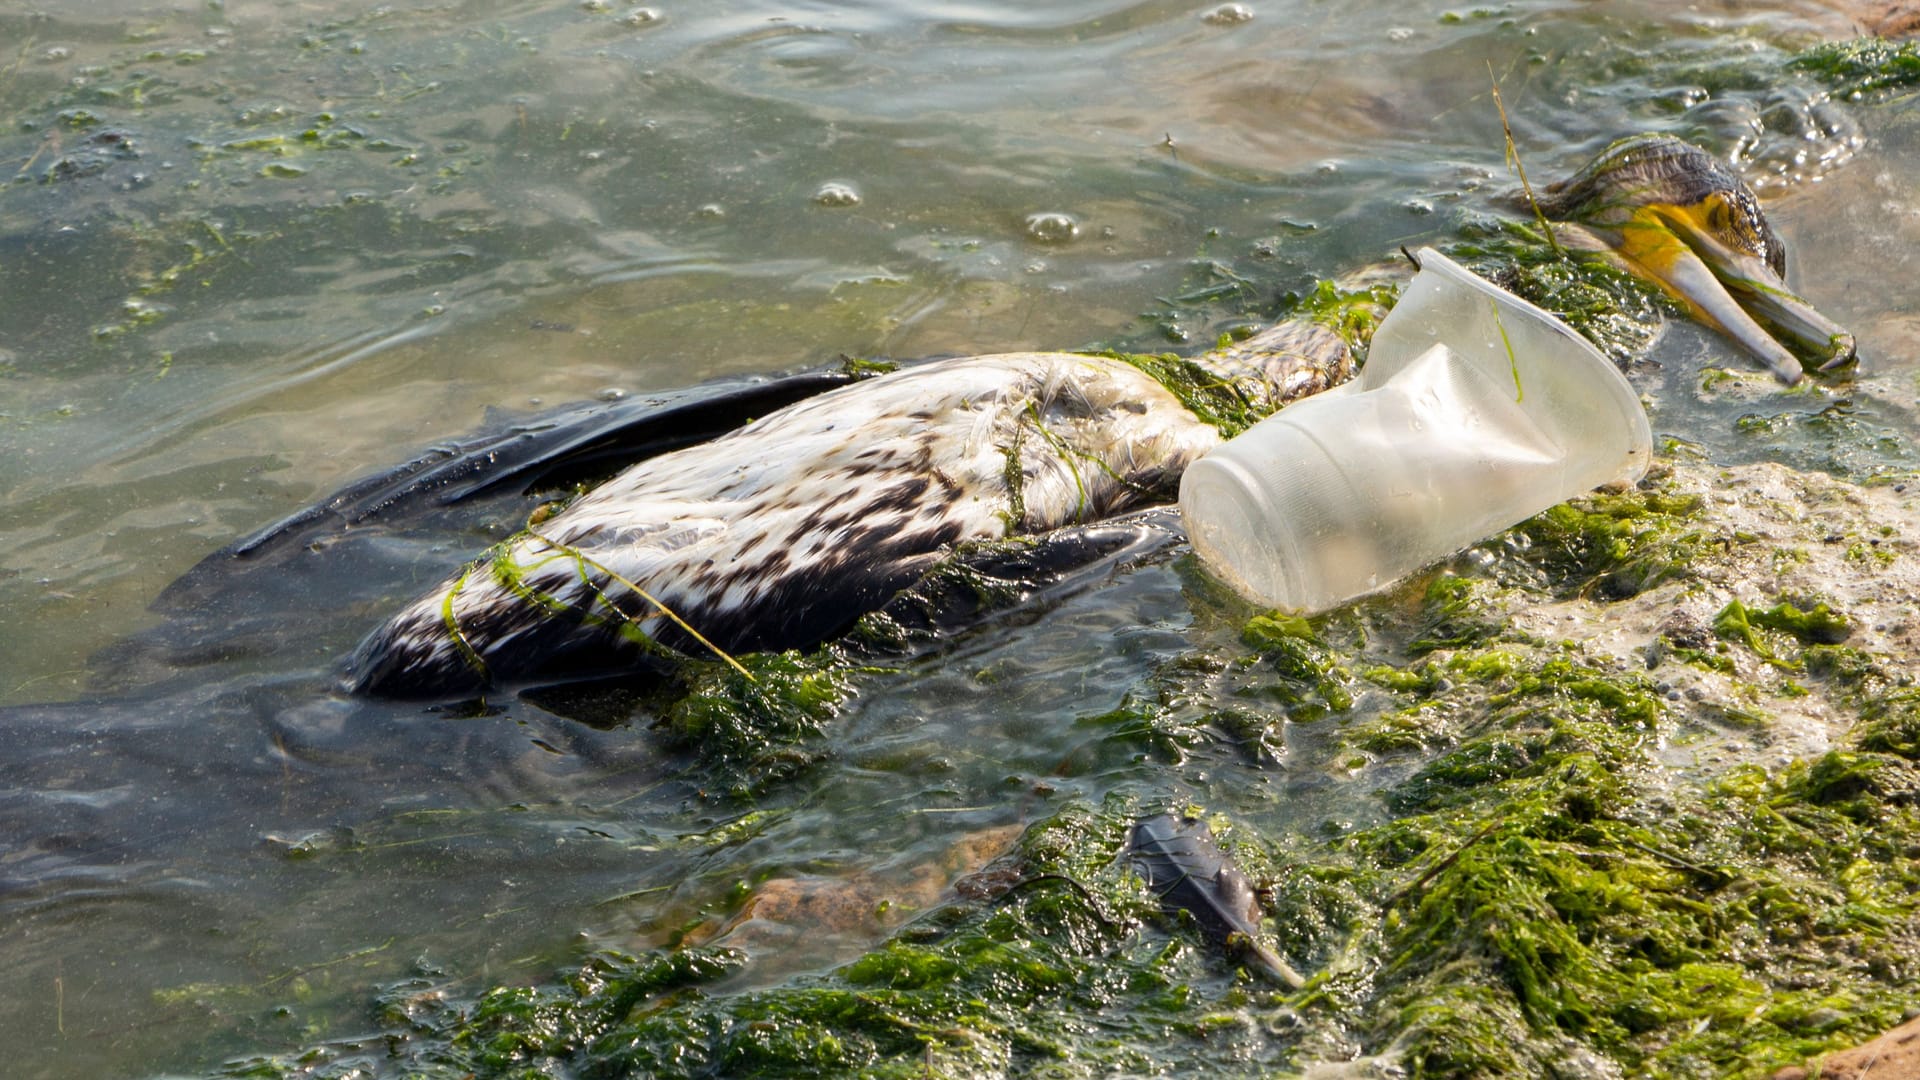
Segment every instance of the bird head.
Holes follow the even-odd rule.
[[[1792,291],[1785,281],[1785,247],[1768,223],[1752,190],[1724,164],[1704,151],[1669,135],[1643,135],[1616,141],[1570,179],[1551,185],[1539,202],[1542,212],[1564,224],[1555,231],[1570,245],[1607,254],[1637,276],[1658,286],[1699,320],[1721,331],[1788,385],[1802,380],[1806,364],[1825,372],[1855,359],[1855,338]]]

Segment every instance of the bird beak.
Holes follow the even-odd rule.
[[[1707,222],[1719,198],[1711,196],[1701,204],[1688,206],[1658,203],[1636,207],[1627,221],[1617,226],[1616,253],[1644,278],[1652,281],[1685,306],[1694,317],[1722,331],[1763,364],[1784,384],[1794,385],[1804,378],[1803,355],[1822,372],[1855,360],[1855,338],[1792,291],[1764,258],[1729,246],[1715,235]]]

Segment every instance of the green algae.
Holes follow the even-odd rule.
[[[1652,488],[1617,494],[1599,493],[1557,505],[1516,527],[1509,535],[1525,539],[1524,556],[1510,562],[1519,577],[1558,595],[1583,595],[1605,600],[1627,598],[1682,575],[1713,539],[1698,523],[1703,507],[1699,497]]]
[[[1575,750],[1591,756],[1605,769],[1621,769],[1633,764],[1644,740],[1653,734],[1659,715],[1658,701],[1647,682],[1557,659],[1496,683],[1477,712],[1477,727],[1454,749],[1433,760],[1387,795],[1389,806],[1401,812],[1426,811],[1442,807],[1484,785],[1534,776],[1550,762]]]
[[[1119,351],[1097,351],[1092,354],[1126,362],[1156,380],[1205,423],[1217,429],[1224,438],[1232,438],[1272,413],[1275,407],[1265,393],[1254,394],[1195,359],[1172,353],[1143,353]],[[1390,308],[1398,293],[1391,285],[1379,285],[1358,289],[1342,289],[1332,281],[1320,280],[1309,290],[1284,296],[1275,320],[1304,319],[1333,329],[1357,359],[1363,359],[1373,331],[1384,311]]]
[[[1893,666],[1882,658],[1852,646],[1836,644],[1812,644],[1801,653],[1800,661],[1809,676],[1831,685],[1843,703],[1857,712],[1859,719],[1851,735],[1857,747],[1863,751],[1893,755],[1911,761],[1920,761],[1920,689],[1915,688],[1912,673]]]
[[[1240,640],[1258,654],[1259,658],[1279,676],[1278,682],[1262,689],[1261,697],[1277,702],[1294,722],[1309,722],[1333,713],[1344,713],[1353,706],[1351,671],[1342,664],[1339,654],[1319,637],[1304,618],[1276,614],[1256,616],[1243,629]]]
[[[1398,290],[1393,285],[1380,284],[1357,289],[1344,289],[1332,281],[1320,280],[1310,289],[1283,297],[1281,318],[1304,318],[1327,327],[1341,337],[1358,359],[1363,360],[1374,330],[1380,321],[1397,300]]]
[[[1344,651],[1329,644],[1306,620],[1277,613],[1255,616],[1241,628],[1241,650],[1235,652],[1199,651],[1176,655],[1159,664],[1143,685],[1130,690],[1115,708],[1080,719],[1077,725],[1099,731],[1105,747],[1166,764],[1178,764],[1211,747],[1223,746],[1252,763],[1271,764],[1285,759],[1288,726],[1316,723],[1346,713],[1354,707],[1354,677],[1344,662]]]
[[[1443,572],[1431,580],[1424,591],[1417,634],[1407,647],[1408,654],[1417,657],[1439,650],[1472,646],[1502,633],[1503,623],[1483,593],[1483,584],[1473,579]]]
[[[1439,688],[1441,676],[1438,668],[1433,663],[1423,663],[1404,668],[1378,665],[1365,669],[1361,674],[1364,679],[1382,687],[1403,693],[1430,694]]]
[[[1790,70],[1808,73],[1826,84],[1840,95],[1864,95],[1891,89],[1902,89],[1920,84],[1920,45],[1913,41],[1891,42],[1877,38],[1863,38],[1850,41],[1822,43],[1795,55],[1787,65]]]
[[[899,370],[899,365],[893,361],[871,358],[856,357],[850,355],[841,357],[840,371],[856,379],[862,379],[890,373]]]
[[[1800,670],[1805,666],[1801,660],[1783,656],[1781,647],[1763,631],[1806,645],[1837,645],[1846,641],[1854,631],[1853,623],[1843,615],[1833,612],[1825,602],[1817,602],[1804,611],[1788,600],[1783,600],[1770,608],[1762,610],[1751,609],[1736,599],[1728,603],[1715,617],[1713,629],[1720,637],[1740,642],[1768,662],[1789,670]]]
[[[667,746],[695,755],[702,775],[734,798],[748,798],[774,784],[791,779],[823,761],[826,725],[847,706],[859,669],[842,650],[830,647],[810,652],[752,653],[737,658],[744,671],[715,661],[689,660],[680,664],[673,700],[666,705],[656,726]]]
[[[1263,710],[1242,708],[1222,701],[1216,683],[1231,676],[1235,667],[1224,659],[1207,653],[1176,657],[1160,667],[1144,687],[1129,691],[1115,708],[1078,720],[1079,726],[1097,730],[1105,747],[1171,765],[1187,760],[1197,749],[1224,740],[1241,744],[1255,758],[1271,758],[1280,752],[1282,744],[1274,731],[1274,718]]]
[[[1152,377],[1176,397],[1194,415],[1220,432],[1223,438],[1232,438],[1269,414],[1235,384],[1192,359],[1173,354],[1100,353],[1105,356],[1123,361]]]
[[[1373,857],[1373,873],[1402,864],[1414,881],[1392,893],[1379,952],[1392,959],[1376,981],[1381,1005],[1397,1003],[1412,1074],[1425,1076],[1540,1075],[1572,1044],[1603,1053],[1637,1076],[1758,1075],[1811,1054],[1845,1031],[1864,1035],[1896,1021],[1920,991],[1889,967],[1874,976],[1837,959],[1860,949],[1887,958],[1911,942],[1917,928],[1910,867],[1843,854],[1868,826],[1886,831],[1876,842],[1887,857],[1919,838],[1920,819],[1902,799],[1916,775],[1904,760],[1874,755],[1864,776],[1859,755],[1833,755],[1774,780],[1750,770],[1691,792],[1661,793],[1641,782],[1647,737],[1663,722],[1659,702],[1645,682],[1554,661],[1490,698],[1462,746],[1387,793],[1408,814],[1347,841]],[[1848,882],[1835,888],[1824,870]]]
[[[1862,722],[1855,733],[1858,745],[1865,750],[1896,755],[1911,761],[1920,761],[1920,693],[1910,689],[1903,689],[1864,701],[1860,711]]]
[[[1384,755],[1425,750],[1444,745],[1451,738],[1451,726],[1446,716],[1433,706],[1421,705],[1385,713],[1354,725],[1344,730],[1341,737],[1345,745],[1369,754]]]
[[[1367,1054],[1392,1049],[1412,1077],[1545,1076],[1572,1054],[1636,1077],[1755,1076],[1889,1026],[1920,1001],[1913,962],[1920,925],[1920,761],[1879,749],[1840,749],[1772,776],[1749,765],[1678,787],[1653,775],[1648,751],[1672,721],[1647,678],[1558,656],[1535,662],[1499,646],[1458,651],[1444,665],[1458,678],[1421,677],[1386,689],[1445,711],[1459,748],[1381,791],[1393,815],[1379,825],[1275,848],[1240,824],[1225,829],[1237,858],[1272,890],[1270,906],[1282,951],[1317,974],[1301,993],[1270,991],[1203,947],[1181,920],[1164,921],[1118,857],[1139,803],[1115,795],[1098,806],[1072,800],[1028,829],[996,884],[935,907],[875,948],[829,973],[739,993],[723,989],[746,959],[721,943],[635,956],[599,950],[551,984],[459,996],[434,979],[408,979],[383,993],[377,1075],[968,1076],[989,1073],[1269,1075],[1304,1065],[1336,1033]],[[1893,708],[1913,705],[1870,658],[1815,644],[1832,687]],[[222,1075],[302,1076],[300,1061],[367,1062],[362,1044],[334,1043],[284,1058],[248,1058]],[[1275,617],[1247,625],[1248,643],[1301,640],[1300,625]],[[1160,675],[1166,686],[1219,674],[1217,662]]]
[[[1206,961],[1192,950],[1132,938],[1136,927],[1153,916],[1155,905],[1120,859],[1131,808],[1122,801],[1099,808],[1071,805],[1029,829],[1018,847],[1023,876],[991,897],[943,908],[859,959],[829,974],[768,990],[721,996],[710,989],[741,965],[744,956],[723,946],[688,949],[644,957],[599,951],[552,986],[498,988],[469,1003],[443,996],[433,978],[407,980],[384,993],[382,1058],[405,1075],[520,1076],[566,1074],[588,1076],[961,1076],[1025,1061],[1027,1069],[1072,1062],[1137,1073],[1155,1067],[1154,1059],[1121,1035],[1141,1021],[1158,1028],[1218,1029],[1190,987]],[[310,1054],[235,1063],[223,1075],[292,1076]],[[319,1051],[341,1063],[356,1060],[356,1046],[334,1046]]]

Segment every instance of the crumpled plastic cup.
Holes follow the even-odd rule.
[[[1193,547],[1214,573],[1247,597],[1269,606],[1313,614],[1386,587],[1404,576],[1571,497],[1602,486],[1633,483],[1651,461],[1651,432],[1638,396],[1616,367],[1566,324],[1429,249],[1420,250],[1418,274],[1373,337],[1366,366],[1353,382],[1289,406],[1209,453],[1185,471],[1178,500]]]

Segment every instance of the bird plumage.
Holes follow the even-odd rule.
[[[1149,374],[1123,359],[1067,353],[1014,353],[931,362],[897,371],[790,405],[720,438],[639,463],[492,551],[395,615],[357,652],[350,680],[357,689],[407,693],[439,693],[581,667],[604,669],[656,645],[694,650],[706,643],[729,652],[806,645],[831,637],[917,580],[956,544],[1040,533],[1172,499],[1185,467],[1222,438]],[[1345,377],[1350,365],[1341,339],[1315,324],[1292,322],[1213,355],[1209,372],[1260,411]]]

